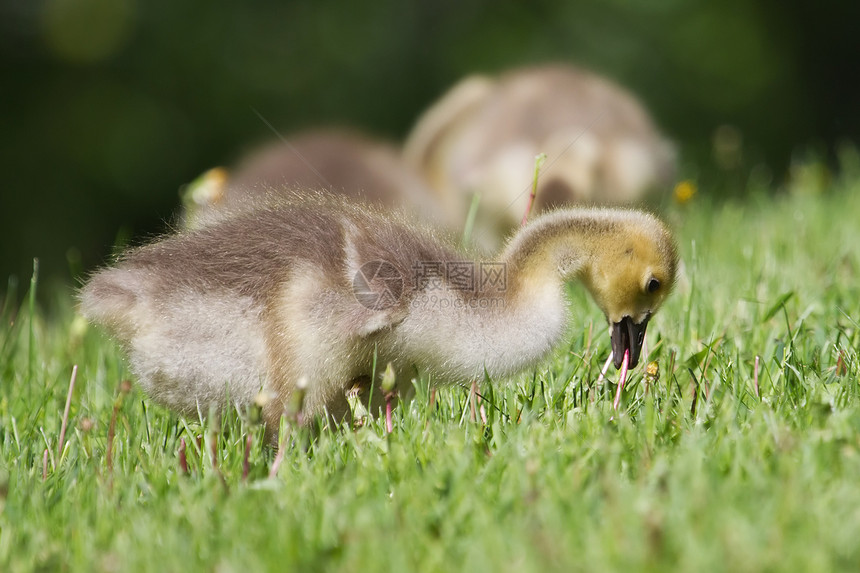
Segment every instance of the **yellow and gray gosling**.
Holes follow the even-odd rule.
[[[659,132],[642,104],[624,88],[597,74],[568,65],[557,64],[515,69],[498,77],[470,76],[458,83],[420,117],[404,145],[404,158],[424,175],[449,209],[449,218],[462,221],[475,193],[481,194],[475,236],[481,246],[493,246],[517,224],[525,211],[534,171],[536,154],[547,154],[537,190],[537,210],[574,204],[629,204],[642,199],[648,191],[668,186],[675,173],[674,148]]]
[[[196,228],[235,214],[239,211],[250,210],[276,196],[298,189],[315,189],[395,209],[416,209],[429,220],[440,224],[444,222],[444,211],[438,199],[417,171],[403,161],[397,148],[386,142],[349,129],[329,127],[315,129],[289,135],[283,140],[270,143],[248,152],[233,169],[213,168],[186,187],[183,196],[183,225],[189,228]]]
[[[494,379],[507,377],[538,364],[564,339],[571,313],[563,284],[580,280],[608,319],[616,368],[627,350],[632,368],[638,361],[646,325],[674,286],[677,261],[676,249],[667,227],[651,215],[640,211],[580,208],[545,213],[518,231],[494,260],[468,260],[440,237],[398,216],[330,197],[311,196],[242,214],[200,229],[181,232],[125,254],[115,266],[97,271],[80,292],[81,311],[91,321],[105,327],[121,342],[140,385],[155,400],[184,414],[224,407],[228,398],[240,407],[251,404],[262,390],[274,396],[262,412],[270,433],[277,430],[279,419],[299,380],[308,381],[303,411],[310,417],[327,413],[337,419],[348,414],[345,392],[359,385],[367,396],[373,365],[392,363],[405,392],[416,369],[438,382],[466,382],[486,372]]]

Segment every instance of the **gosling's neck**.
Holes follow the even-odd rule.
[[[519,231],[508,244],[500,256],[500,261],[506,265],[510,296],[522,298],[526,293],[557,289],[566,281],[587,279],[592,271],[592,265],[602,246],[613,240],[621,232],[615,211],[597,209],[581,209],[560,211],[543,216]]]

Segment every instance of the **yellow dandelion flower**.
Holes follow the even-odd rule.
[[[185,188],[182,199],[186,205],[192,208],[198,206],[210,206],[218,203],[222,199],[228,178],[228,174],[227,170],[221,167],[215,167],[207,171],[198,177]]]
[[[674,191],[674,196],[676,201],[681,204],[686,203],[691,200],[697,191],[695,184],[690,180],[683,180],[676,184]]]
[[[659,364],[655,361],[650,361],[646,366],[645,371],[646,377],[650,380],[655,381],[659,379],[660,372],[659,371]]]

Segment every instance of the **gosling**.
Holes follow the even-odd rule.
[[[253,210],[259,202],[267,202],[273,194],[287,193],[291,190],[313,188],[395,209],[412,208],[419,210],[430,220],[438,224],[445,223],[445,213],[438,199],[417,171],[405,163],[394,145],[351,129],[336,127],[324,127],[289,135],[282,141],[271,142],[251,150],[232,169],[218,168],[211,169],[187,186],[183,194],[184,207],[182,221],[185,227],[196,228],[244,210]]]
[[[516,225],[525,213],[537,155],[544,152],[547,156],[538,184],[536,210],[573,204],[630,204],[644,199],[649,191],[667,187],[675,173],[674,147],[658,131],[643,105],[630,92],[600,75],[573,66],[556,64],[515,69],[497,77],[469,76],[454,86],[420,117],[404,145],[404,159],[424,175],[449,209],[449,217],[463,219],[474,192],[481,195],[475,234],[480,246],[495,248],[502,237]]]
[[[674,286],[677,262],[676,248],[668,229],[655,217],[641,211],[581,208],[555,211],[539,216],[516,233],[495,260],[468,260],[445,239],[399,215],[324,195],[297,197],[198,229],[180,232],[126,253],[115,267],[98,270],[80,291],[80,308],[87,319],[105,327],[122,343],[140,385],[155,400],[185,415],[226,406],[230,401],[241,408],[252,404],[262,391],[272,397],[262,411],[271,438],[300,380],[307,382],[303,411],[307,419],[324,414],[340,420],[349,414],[345,393],[359,386],[363,399],[378,404],[379,396],[368,396],[374,365],[393,364],[399,389],[408,394],[416,369],[436,382],[465,382],[487,373],[492,379],[508,377],[538,364],[562,341],[570,323],[565,281],[578,280],[585,286],[610,323],[613,359],[617,369],[627,353],[632,368],[638,363],[646,326]]]

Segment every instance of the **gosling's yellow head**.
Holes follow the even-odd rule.
[[[595,246],[591,263],[584,276],[585,283],[596,302],[606,316],[611,326],[611,340],[615,367],[620,367],[625,351],[629,351],[629,367],[635,367],[638,362],[646,328],[650,318],[659,308],[675,284],[678,258],[676,247],[670,233],[660,221],[649,214],[633,211],[620,211],[612,225],[612,231],[602,235]]]

